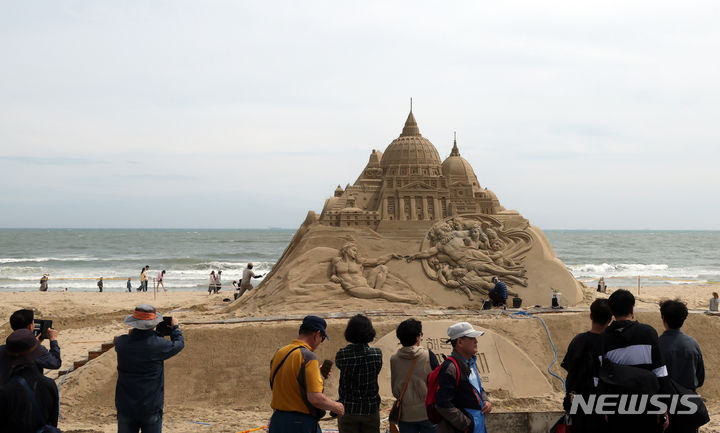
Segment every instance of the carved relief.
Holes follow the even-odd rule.
[[[437,222],[429,231],[421,246],[421,252],[408,257],[408,261],[421,258],[424,271],[429,278],[438,281],[447,287],[460,290],[473,300],[473,293],[485,294],[495,286],[491,280],[494,275],[506,282],[509,286],[516,285],[527,286],[526,272],[523,262],[526,254],[532,246],[532,237],[527,228],[527,223],[522,227],[507,228],[495,218],[487,215],[468,215],[461,217],[454,217]],[[509,295],[517,295],[510,290]]]
[[[339,255],[332,259],[330,281],[341,285],[344,291],[352,296],[365,299],[380,298],[395,302],[418,303],[417,298],[399,295],[382,290],[389,273],[386,263],[393,259],[399,259],[404,258],[397,254],[391,254],[373,259],[364,258],[360,256],[357,247],[354,243],[346,243],[339,251]],[[365,274],[364,268],[371,268],[369,273]]]

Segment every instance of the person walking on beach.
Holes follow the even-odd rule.
[[[140,278],[140,287],[138,288],[138,292],[143,291],[141,292],[146,292],[147,290],[147,273],[149,269],[149,265],[147,265],[141,269]]]
[[[125,318],[124,323],[133,328],[130,333],[115,338],[115,350],[117,354],[117,366],[118,374],[115,397],[115,403],[117,411],[118,433],[157,433],[162,432],[162,418],[164,403],[164,361],[174,356],[184,348],[184,339],[177,320],[174,316],[171,322],[170,341],[155,333],[155,327],[164,320],[162,315],[158,314],[153,306],[148,304],[141,304],[136,307],[133,313]]]
[[[349,344],[338,351],[335,358],[335,363],[340,371],[340,376],[338,392],[340,401],[345,409],[345,414],[338,419],[338,425],[339,433],[378,433],[380,428],[379,406],[381,401],[379,393],[378,376],[382,367],[382,353],[380,349],[375,347],[369,347],[368,344],[374,340],[376,333],[369,318],[363,315],[359,314],[352,317],[348,322],[344,335]]]
[[[49,274],[46,273],[45,275],[44,273],[40,280],[40,288],[39,290],[43,292],[48,291],[48,286]]]
[[[260,278],[265,275],[256,275],[252,270],[254,265],[251,261],[243,271],[243,275],[239,287],[240,292],[238,296],[239,298],[245,292],[253,289],[251,281],[252,278]]]
[[[391,377],[391,385],[393,396],[400,401],[401,408],[398,426],[400,433],[433,433],[437,432],[437,427],[428,420],[425,404],[425,400],[427,393],[427,377],[439,364],[437,357],[433,352],[421,346],[422,336],[422,322],[412,318],[400,323],[396,330],[396,335],[402,346],[390,359]]]
[[[216,281],[215,272],[213,269],[210,274],[209,281],[208,291],[210,295],[214,293]]]
[[[327,325],[325,320],[316,316],[306,316],[303,320],[298,332],[298,337],[289,344],[279,349],[272,358],[269,377],[272,394],[271,406],[273,413],[270,420],[269,433],[322,433],[318,422],[326,409],[340,416],[344,415],[344,405],[330,399],[323,394],[324,385],[317,357],[314,352],[322,342],[328,338],[326,331]]]
[[[596,299],[590,307],[591,330],[576,335],[570,343],[561,365],[568,373],[566,380],[566,395],[563,406],[566,411],[570,410],[574,396],[580,395],[587,399],[592,394],[596,394],[597,390],[595,380],[599,373],[599,358],[601,351],[601,343],[602,335],[612,319],[612,314],[607,299]],[[571,415],[573,433],[599,433],[607,431],[607,424],[603,415],[591,414],[585,414],[580,410],[575,414]]]
[[[104,292],[103,291],[103,277],[99,277],[99,279],[97,283],[98,288],[100,293]]]
[[[158,274],[156,284],[156,289],[160,287],[162,285],[164,292],[167,292],[167,288],[166,290],[163,280],[166,272],[167,271],[163,270]]]
[[[216,274],[215,281],[215,289],[214,293],[217,294],[218,294],[221,289],[222,285],[221,277],[222,273],[222,270],[218,270]]]
[[[681,328],[688,315],[687,305],[678,300],[668,300],[660,303],[660,311],[665,331],[658,339],[658,344],[672,381],[684,388],[692,394],[696,394],[696,389],[704,385],[705,375],[705,370],[702,352],[696,340],[692,337],[682,332]],[[671,415],[670,426],[667,431],[674,433],[696,433],[699,426],[687,415],[677,414],[679,415]]]
[[[126,287],[128,292],[132,292],[132,288],[131,279],[129,276],[127,282]]]

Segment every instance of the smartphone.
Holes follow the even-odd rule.
[[[323,378],[327,379],[329,375],[333,365],[333,361],[331,360],[326,360],[328,359],[324,360],[320,368],[321,374]]]
[[[48,331],[52,326],[52,320],[34,319],[34,326],[33,333],[35,337],[40,336],[41,339],[49,339]]]

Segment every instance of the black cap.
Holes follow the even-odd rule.
[[[304,329],[312,331],[320,331],[323,338],[330,340],[326,332],[327,324],[325,320],[317,316],[308,315],[304,318],[300,329]]]

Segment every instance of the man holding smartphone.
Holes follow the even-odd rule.
[[[46,369],[56,370],[60,368],[62,363],[59,345],[57,339],[60,332],[50,327],[47,331],[47,338],[50,342],[50,350],[41,345],[38,348],[38,353],[34,363],[39,368],[41,373]],[[27,328],[32,332],[34,329],[34,310],[22,309],[13,313],[10,317],[10,324],[13,331]],[[0,365],[0,383],[2,383],[9,373],[9,367],[6,365]],[[6,350],[3,344],[0,348],[0,354]],[[41,335],[36,335],[39,342],[43,339]]]
[[[117,353],[118,375],[115,398],[118,422],[118,433],[138,433],[141,429],[143,433],[160,433],[162,429],[162,413],[164,405],[164,361],[179,353],[184,347],[184,340],[176,318],[171,318],[170,341],[162,337],[156,332],[156,326],[163,322],[163,318],[151,304],[141,304],[136,307],[132,315],[127,316],[124,323],[132,328],[129,334],[120,336],[115,339],[115,349]]]

